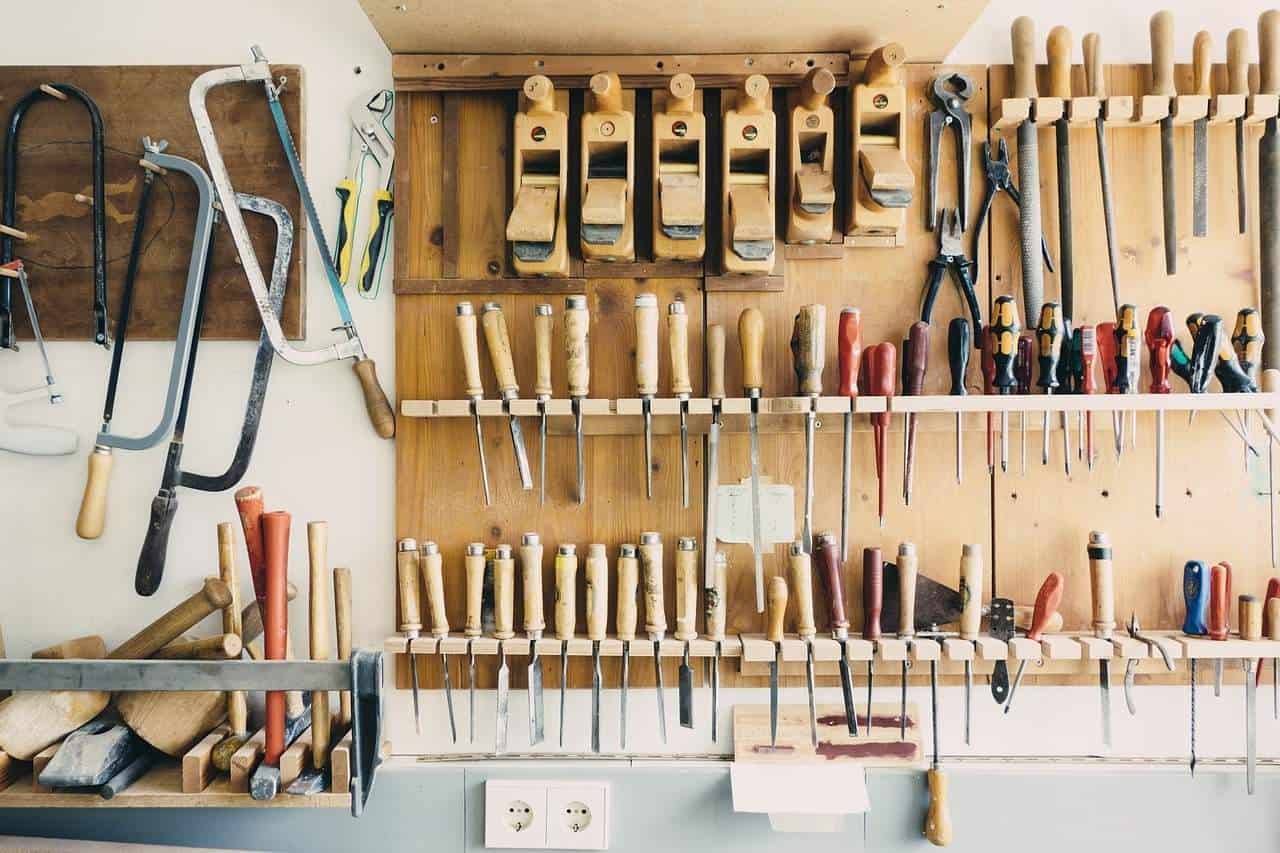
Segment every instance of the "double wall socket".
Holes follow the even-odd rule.
[[[607,850],[609,835],[609,786],[608,782],[537,780],[490,780],[485,782],[485,848],[497,849]]]

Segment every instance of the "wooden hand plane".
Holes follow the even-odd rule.
[[[670,79],[667,90],[653,92],[653,246],[655,259],[676,260],[702,260],[706,244],[706,124],[702,109],[701,96],[691,75],[679,72]]]
[[[519,110],[515,113],[512,154],[514,203],[506,226],[506,236],[512,245],[513,264],[518,276],[567,276],[568,258],[566,235],[566,201],[568,122],[568,93],[557,92],[550,79],[542,75],[534,75],[526,79],[522,87]]]
[[[826,68],[815,68],[808,73],[800,87],[790,92],[790,173],[788,223],[786,242],[808,244],[831,241],[834,229],[835,188],[833,183],[835,126],[833,110],[827,103],[828,95],[835,89],[835,77]]]
[[[623,92],[617,73],[597,73],[590,78],[588,101],[590,109],[582,115],[581,249],[583,260],[614,261],[631,261],[635,260],[634,237],[634,145],[635,141],[634,92]]]
[[[723,164],[722,195],[723,249],[722,265],[724,273],[759,274],[767,275],[773,271],[775,261],[776,118],[771,108],[769,82],[762,74],[747,77],[737,91],[725,90],[722,94]]]
[[[905,245],[905,216],[913,196],[914,176],[906,160],[907,106],[905,88],[898,70],[905,59],[905,50],[900,44],[890,43],[875,50],[867,61],[862,82],[851,88],[852,170],[851,211],[845,245],[869,247],[895,247]]]

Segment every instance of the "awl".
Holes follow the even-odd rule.
[[[718,500],[719,462],[719,443],[723,419],[722,412],[723,400],[726,396],[724,375],[725,335],[723,327],[717,323],[707,327],[706,357],[707,361],[708,393],[711,401],[712,411],[706,439],[706,476],[703,500],[704,508],[703,538],[704,586],[709,589],[714,587],[717,575],[716,558],[718,537],[716,527],[716,509]]]
[[[881,636],[880,619],[883,597],[883,570],[881,549],[877,547],[867,547],[863,553],[863,606],[864,622],[862,638],[873,642],[873,656],[867,663],[867,734],[870,735],[873,725],[874,648]]]
[[[899,545],[897,557],[899,604],[898,638],[905,640],[909,651],[915,634],[915,619],[916,585],[918,574],[918,563],[915,545],[909,542],[904,542]],[[899,719],[900,740],[905,740],[907,717],[907,675],[911,660],[905,658],[901,663],[901,703]]]
[[[960,581],[961,615],[959,633],[960,639],[976,643],[981,630],[983,586],[983,562],[981,544],[963,544],[960,565]],[[964,662],[964,743],[969,746],[971,727],[972,661],[967,656]]]
[[[527,491],[533,490],[532,476],[518,418],[511,412],[510,404],[519,397],[519,390],[508,332],[501,306],[495,302],[487,302],[483,308],[481,321],[488,350],[498,383],[498,389],[502,399],[504,412],[508,415],[510,432],[517,469],[522,488]]]
[[[1258,662],[1256,658],[1246,658],[1241,661],[1244,673],[1246,728],[1246,769],[1247,791],[1250,795],[1254,794],[1255,788],[1257,756],[1256,739],[1256,689],[1255,670]],[[1256,641],[1262,639],[1262,605],[1257,598],[1251,595],[1242,595],[1239,599],[1239,613],[1240,639],[1244,641]]]
[[[714,581],[704,589],[704,607],[705,629],[708,639],[714,643],[714,655],[707,659],[711,692],[711,733],[713,742],[717,742],[718,730],[719,667],[723,641],[725,637],[725,594],[727,578],[727,560],[723,552],[716,550],[714,557]]]
[[[474,646],[474,640],[483,637],[483,625],[482,616],[484,579],[486,562],[483,543],[475,542],[467,544],[464,560],[465,584],[465,607],[466,619],[463,633],[467,638],[469,710],[469,741],[474,743],[476,726],[476,660]]]

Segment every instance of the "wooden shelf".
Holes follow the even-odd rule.
[[[1107,128],[1150,127],[1171,116],[1175,125],[1186,125],[1205,118],[1212,124],[1228,123],[1243,117],[1249,125],[1263,122],[1275,116],[1280,105],[1275,96],[1218,94],[1213,96],[1184,95],[1168,98],[1145,95],[1136,97],[1114,96],[1101,101],[1091,97],[1079,97],[1068,100],[1047,97],[1002,99],[992,105],[991,129],[1001,132],[1015,128],[1032,116],[1037,126],[1050,125],[1065,115],[1071,125],[1093,124],[1100,113]]]

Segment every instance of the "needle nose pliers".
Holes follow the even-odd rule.
[[[925,323],[929,323],[934,304],[945,272],[950,270],[968,307],[974,329],[983,329],[980,305],[976,296],[974,281],[975,262],[966,257],[964,251],[964,234],[959,221],[959,211],[949,208],[944,213],[939,231],[940,243],[939,253],[929,261],[929,276],[926,283],[920,319]],[[981,339],[982,335],[974,335],[975,342]]]

